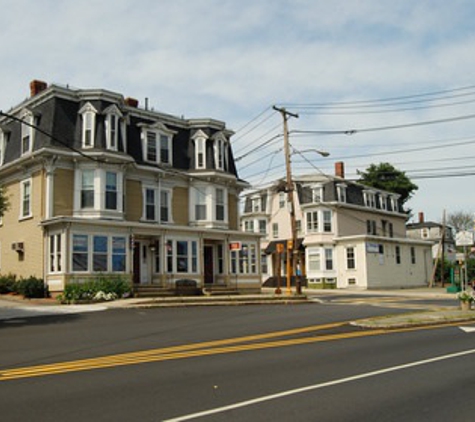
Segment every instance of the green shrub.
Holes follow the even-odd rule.
[[[66,303],[68,304],[80,302],[87,302],[107,300],[113,300],[120,297],[124,297],[130,293],[131,287],[127,279],[120,276],[109,276],[101,275],[94,279],[83,282],[67,284],[62,294],[58,296],[58,300],[62,303]]]
[[[16,276],[12,274],[7,274],[9,275],[4,275],[0,276],[0,294],[6,294],[15,292],[15,290]]]
[[[21,279],[15,283],[15,292],[22,295],[26,298],[42,298],[50,296],[48,290],[43,281],[44,280],[31,276],[25,279]]]

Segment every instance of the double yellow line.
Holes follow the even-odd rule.
[[[277,338],[327,330],[348,325],[348,321],[328,324],[311,326],[262,334],[205,342],[134,352],[49,364],[16,368],[0,370],[0,382],[4,381],[66,373],[91,370],[162,361],[229,353],[275,348],[336,340],[378,335],[389,332],[384,329],[376,329],[368,331],[358,331],[334,334],[323,334],[307,337],[300,337],[269,341]],[[405,328],[396,331],[403,331],[414,330],[415,328]]]

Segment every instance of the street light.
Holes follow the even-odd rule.
[[[322,151],[317,149],[312,149],[298,150],[293,147],[294,153],[297,153],[301,155],[304,153],[309,152],[313,152],[317,153],[323,157],[327,157],[330,156],[330,153],[326,151]]]
[[[291,223],[292,244],[288,248],[287,263],[287,294],[290,295],[291,291],[290,287],[292,275],[296,276],[295,282],[296,286],[296,292],[300,294],[297,277],[301,275],[297,273],[297,257],[298,253],[297,244],[297,236],[296,221],[294,200],[293,193],[294,190],[291,172],[290,156],[288,158],[287,185],[289,193],[289,198],[291,209],[290,215]],[[323,157],[327,157],[331,154],[328,152],[319,150],[314,148],[302,150],[300,151],[292,147],[294,153],[298,153],[300,155],[307,161],[309,160],[303,156],[303,153],[308,152],[315,152]]]

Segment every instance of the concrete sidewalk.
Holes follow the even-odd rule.
[[[113,308],[142,308],[165,307],[214,306],[226,306],[270,304],[282,305],[310,303],[317,303],[319,298],[338,295],[350,295],[407,297],[413,299],[454,299],[454,306],[431,311],[420,311],[374,318],[369,318],[352,323],[365,328],[379,328],[386,329],[422,325],[456,322],[475,322],[475,310],[463,311],[457,309],[456,293],[448,293],[444,287],[428,288],[391,290],[358,290],[354,289],[336,290],[326,290],[304,289],[302,295],[296,296],[293,289],[289,296],[284,289],[281,295],[276,295],[274,288],[264,288],[261,294],[251,295],[234,295],[148,298],[131,298],[94,304],[74,305],[62,305],[53,299],[24,299],[18,296],[0,296],[0,319],[5,319],[32,316],[100,311]]]

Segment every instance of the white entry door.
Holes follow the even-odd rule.
[[[149,246],[149,242],[141,241],[140,244],[140,284],[147,284],[151,283],[151,261],[152,255]]]

